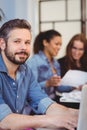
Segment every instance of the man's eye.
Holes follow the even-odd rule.
[[[30,42],[25,42],[25,44],[30,44]]]
[[[16,43],[20,43],[20,41],[13,41]]]

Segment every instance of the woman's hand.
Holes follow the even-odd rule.
[[[81,91],[84,85],[87,85],[87,83],[86,83],[82,85],[81,85],[76,89],[80,91]]]
[[[61,77],[56,75],[53,76],[49,79],[48,79],[46,83],[46,87],[56,87],[60,85]]]

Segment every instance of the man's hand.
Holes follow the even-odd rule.
[[[69,130],[74,130],[75,127],[77,127],[78,117],[78,113],[79,111],[75,109],[67,108],[60,105],[56,103],[55,103],[51,105],[47,110],[46,114],[48,115],[52,115],[53,116],[52,119],[52,121],[54,117],[55,119],[54,120],[57,124],[58,126],[59,124],[59,128],[65,128]],[[54,116],[55,114],[55,118]]]

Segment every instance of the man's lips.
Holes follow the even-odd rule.
[[[25,52],[19,52],[21,53],[16,53],[16,55],[23,56],[27,55],[27,56],[29,55]]]

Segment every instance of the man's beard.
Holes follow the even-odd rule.
[[[20,64],[26,63],[24,62],[28,59],[29,55],[28,53],[21,51],[20,53],[16,53],[14,54],[10,52],[9,54],[9,52],[7,48],[6,48],[4,52],[5,52],[5,56],[6,56],[8,60],[17,65],[22,65]],[[19,54],[25,54],[27,56],[26,59],[21,59],[20,57],[20,60],[18,60],[14,57]]]

